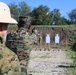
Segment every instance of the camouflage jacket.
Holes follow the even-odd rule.
[[[36,37],[28,32],[27,31],[25,28],[19,28],[21,29],[17,30],[17,35],[15,37],[16,40],[14,41],[17,43],[16,47],[19,48],[23,48],[25,50],[31,50],[34,43],[37,43],[37,37]]]
[[[19,29],[15,32],[11,32],[7,34],[6,45],[6,46],[12,50],[16,53],[15,49],[16,51],[18,47],[19,48],[22,48],[26,50],[28,50],[29,49],[30,51],[34,43],[37,43],[38,40],[36,36],[34,35],[36,34],[31,34],[28,32],[27,31],[25,28],[21,28]]]
[[[0,46],[0,75],[27,75],[25,73],[21,73],[20,64],[17,56],[14,52],[9,49],[3,44],[2,43],[1,41]],[[0,38],[2,38],[1,36]]]
[[[32,49],[34,43],[37,43],[37,38],[28,32],[27,31],[25,28],[21,28],[16,31],[15,40],[15,45],[17,50],[17,54],[19,59],[22,72],[23,72],[27,71],[26,74],[27,72],[28,74],[27,68],[28,62],[30,54],[30,52]]]
[[[34,43],[37,43],[37,37],[35,35],[31,34],[29,32],[27,32],[27,30],[25,28],[20,28],[14,33],[14,32],[10,33],[7,34],[7,39],[6,39],[6,46],[7,44],[11,44],[10,48],[9,45],[8,45],[8,48],[12,49],[14,52],[17,53],[17,56],[18,56],[20,63],[20,65],[22,72],[25,72],[26,73],[25,71],[23,71],[23,68],[24,70],[27,70],[28,59],[29,60],[29,54],[30,54],[30,52],[32,50],[32,47]],[[14,50],[16,50],[14,51]],[[16,51],[16,52],[15,51]]]

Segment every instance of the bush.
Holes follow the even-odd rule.
[[[72,32],[69,36],[69,44],[68,44],[72,50],[76,51],[76,31],[74,30],[72,30]]]

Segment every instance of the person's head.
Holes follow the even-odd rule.
[[[32,33],[38,34],[38,30],[35,28],[33,28],[32,31]]]
[[[7,25],[10,24],[17,24],[17,21],[11,17],[10,10],[8,6],[9,5],[4,4],[6,3],[0,2],[0,36],[4,36],[6,34],[7,30]]]
[[[19,17],[18,28],[25,27],[23,28],[28,28],[29,29],[31,25],[30,26],[30,22],[27,17]]]
[[[31,17],[29,16],[20,16],[19,18],[19,22],[21,20],[25,20],[23,21],[27,22],[28,25],[32,24],[31,23]]]
[[[26,21],[20,20],[19,21],[17,25],[18,25],[18,28],[24,27],[26,23],[24,22]]]

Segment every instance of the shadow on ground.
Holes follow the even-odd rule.
[[[73,65],[69,66],[62,65],[58,65],[58,67],[65,68],[76,68],[76,64],[74,67]]]

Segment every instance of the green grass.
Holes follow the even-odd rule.
[[[76,29],[76,25],[31,25],[31,27],[38,27],[43,28],[47,27],[52,28],[50,27],[57,28],[65,28]],[[8,25],[8,30],[10,31],[17,30],[18,29],[17,25],[11,24],[12,25]]]
[[[69,49],[66,53],[68,57],[72,59],[76,59],[76,52],[72,50]]]
[[[66,69],[66,73],[70,75],[76,75],[76,52],[72,50],[68,49],[68,51],[66,53],[68,58],[72,59],[74,62],[74,63],[70,65],[70,67]]]
[[[76,27],[76,25],[32,25],[30,26],[37,27]],[[9,24],[8,27],[17,27],[17,25],[11,24]]]
[[[76,25],[31,25],[34,27],[76,27]]]

